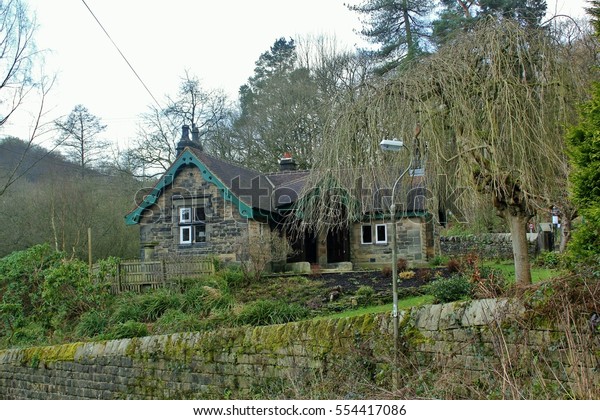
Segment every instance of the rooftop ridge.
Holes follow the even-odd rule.
[[[264,173],[263,174],[263,175],[268,176],[272,176],[286,174],[309,174],[313,171],[311,170],[308,169],[304,170],[291,170],[279,171],[275,171]]]

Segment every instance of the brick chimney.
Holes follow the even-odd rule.
[[[197,146],[195,147],[200,148],[201,148],[201,146],[199,136],[199,130],[196,124],[192,124],[192,131],[191,129],[192,137],[192,142],[194,142]]]
[[[187,125],[182,125],[182,134],[180,139],[177,145],[176,149],[177,157],[181,154],[186,147],[194,148],[198,150],[202,150],[202,147],[198,139],[198,129],[194,126],[192,129],[192,139],[190,139],[190,127]],[[195,138],[198,141],[194,141]]]
[[[293,171],[297,169],[297,165],[292,156],[291,153],[288,152],[287,151],[279,161],[280,171]]]

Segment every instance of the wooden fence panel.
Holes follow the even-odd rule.
[[[173,281],[177,281],[187,277],[195,277],[213,274],[214,272],[214,266],[211,260],[206,259],[199,260],[198,258],[194,260],[172,261],[165,261],[166,279],[168,282]]]
[[[209,275],[214,273],[214,265],[211,259],[196,259],[186,260],[134,261],[123,261],[117,266],[116,275],[105,279],[111,283],[111,292],[115,294],[130,291],[138,293],[146,290],[172,286],[179,283],[183,278],[198,277]],[[95,266],[94,271],[98,272]]]

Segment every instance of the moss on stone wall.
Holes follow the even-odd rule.
[[[76,352],[84,343],[79,342],[75,343],[72,343],[54,346],[42,346],[23,349],[21,353],[21,364],[24,366],[38,367],[40,364],[47,365],[54,362],[65,361],[74,361]]]
[[[484,395],[499,398],[514,397],[511,391],[523,386],[522,395],[551,398],[562,397],[594,396],[580,392],[582,382],[598,381],[598,372],[593,370],[598,357],[597,348],[592,346],[594,337],[580,336],[578,343],[589,343],[588,347],[573,348],[573,343],[555,325],[550,329],[523,330],[522,313],[516,308],[517,319],[507,315],[507,308],[515,308],[504,301],[483,300],[459,304],[433,305],[400,312],[399,333],[402,355],[400,364],[392,370],[393,324],[389,315],[369,314],[348,318],[315,320],[263,327],[243,327],[207,332],[184,333],[93,343],[77,343],[54,346],[0,351],[0,398],[222,398],[226,395],[233,398],[265,397],[264,392],[281,392],[270,397],[341,398],[359,393],[354,387],[378,388],[390,386],[390,371],[401,372],[407,392],[415,397],[468,398]],[[509,383],[500,384],[492,372],[509,368]],[[271,388],[284,382],[294,386]],[[561,386],[569,392],[552,393]],[[499,387],[505,391],[502,395],[493,393]],[[457,378],[451,384],[444,382],[448,378]],[[307,395],[298,395],[299,390],[307,390]],[[479,394],[472,394],[474,383]],[[575,360],[573,354],[584,355]]]

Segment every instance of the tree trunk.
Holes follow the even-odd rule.
[[[561,236],[559,248],[559,251],[561,254],[565,252],[567,244],[570,238],[571,234],[571,222],[568,218],[564,218],[562,221],[561,230]]]
[[[415,53],[415,48],[413,40],[410,16],[408,10],[408,5],[406,0],[402,4],[404,24],[405,28],[406,38],[408,52],[407,57],[410,59],[414,57]]]
[[[532,284],[528,250],[528,243],[526,235],[526,224],[529,218],[517,212],[514,216],[510,211],[506,211],[506,217],[510,228],[514,260],[516,284],[519,286],[524,286]]]
[[[572,221],[577,215],[576,210],[568,208],[570,209],[562,209],[561,228],[561,238],[559,247],[559,251],[561,254],[565,252],[567,245],[570,240],[572,231]]]

